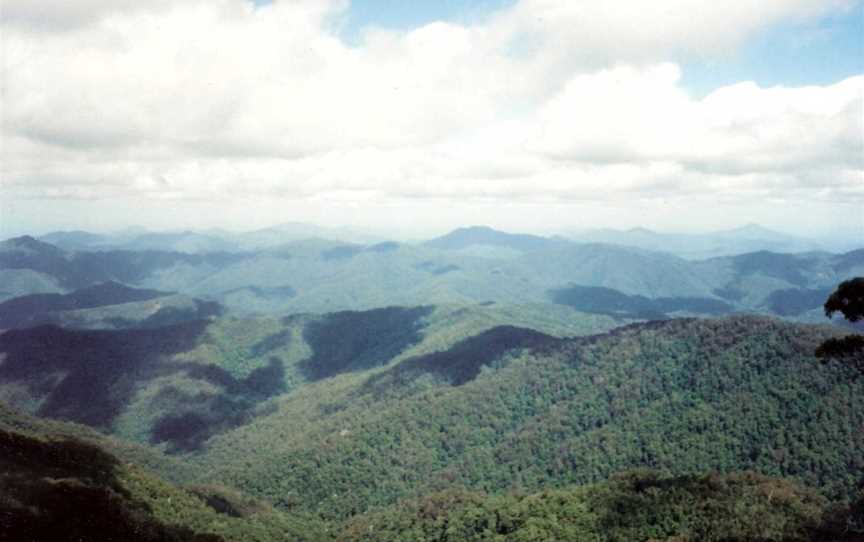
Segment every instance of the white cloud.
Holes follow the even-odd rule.
[[[4,0],[2,37],[2,133],[0,198],[132,198],[218,201],[242,196],[373,200],[608,201],[618,198],[676,198],[717,193],[729,198],[786,197],[861,201],[863,76],[821,87],[761,88],[749,81],[722,88],[697,101],[680,86],[681,68],[673,60],[683,56],[721,54],[769,25],[849,9],[851,2],[816,0],[606,2],[524,0],[484,22],[469,26],[438,22],[404,33],[371,28],[354,48],[338,40],[334,27],[349,5],[344,1],[281,1],[257,10],[245,0],[127,2],[91,0],[61,2]]]
[[[640,69],[622,67],[574,77],[563,90],[540,108],[538,136],[531,142],[531,149],[558,159],[591,162],[632,162],[665,160],[676,161],[698,170],[735,173],[783,171],[792,176],[809,168],[862,167],[862,98],[864,94],[864,76],[854,77],[827,87],[761,88],[750,81],[722,88],[701,100],[693,100],[678,86],[679,71],[675,65],[662,64]]]
[[[608,2],[598,2],[591,0],[572,0],[566,3],[555,0],[522,0],[515,8],[502,14],[497,23],[505,27],[509,34],[541,46],[551,43],[569,54],[596,55],[607,60],[618,61],[642,58],[653,60],[657,54],[686,51],[701,53],[717,52],[739,43],[753,33],[778,22],[816,17],[832,12],[850,10],[857,4],[850,0],[729,0],[723,3],[700,0],[660,0],[649,2],[638,0],[620,0]]]

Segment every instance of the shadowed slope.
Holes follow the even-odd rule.
[[[170,293],[157,291],[131,288],[113,281],[109,281],[82,289],[69,294],[36,294],[19,297],[0,303],[0,329],[20,327],[37,323],[40,317],[47,317],[46,313],[85,309],[149,300],[170,295]]]
[[[0,541],[44,540],[77,542],[83,540],[116,540],[164,542],[180,541],[219,542],[222,538],[215,535],[199,535],[187,527],[166,525],[154,517],[149,506],[134,499],[116,474],[122,468],[116,458],[94,445],[74,439],[41,439],[0,429]]]
[[[150,429],[152,442],[168,442],[170,451],[195,450],[213,434],[250,421],[260,403],[285,390],[285,370],[281,359],[271,356],[265,366],[254,368],[244,377],[233,375],[219,366],[173,359],[196,348],[204,335],[208,322],[199,321],[153,330],[95,331],[75,331],[46,326],[24,330],[11,330],[0,335],[0,379],[10,397],[15,398],[15,385],[26,391],[26,396],[20,400],[27,409],[41,416],[73,421],[110,431],[119,415],[127,415],[134,397],[152,382],[161,379],[155,395],[147,408],[155,411],[148,416],[156,416]],[[147,419],[141,412],[136,418]]]
[[[432,312],[432,307],[421,307],[411,308],[391,307],[361,312],[349,311],[329,314],[319,321],[311,322],[304,331],[304,337],[313,350],[313,356],[301,362],[300,367],[309,380],[319,380],[345,372],[365,370],[385,364],[404,350],[420,341],[421,319]]]
[[[373,390],[381,390],[387,387],[407,385],[427,374],[455,386],[460,386],[476,378],[484,366],[490,366],[497,361],[500,366],[503,358],[509,352],[529,348],[551,347],[558,343],[559,339],[532,330],[510,326],[499,326],[464,340],[447,350],[405,360],[385,372],[373,376],[364,384],[364,389]]]

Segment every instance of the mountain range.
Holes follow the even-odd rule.
[[[471,227],[427,241],[288,239],[271,230],[227,245],[221,232],[164,237],[142,236],[127,246],[99,246],[101,237],[81,232],[0,241],[0,540],[51,539],[193,540],[198,542],[296,540],[709,540],[858,541],[864,534],[864,430],[864,381],[854,367],[815,359],[816,347],[849,331],[823,315],[822,304],[839,281],[864,274],[864,248],[840,253],[759,251],[698,259],[608,242],[584,242]]]
[[[0,329],[30,327],[47,324],[55,324],[62,327],[82,329],[116,329],[134,327],[138,328],[157,327],[182,321],[205,319],[220,314],[223,310],[217,302],[207,302],[172,293],[131,288],[113,281],[109,281],[77,290],[67,294],[31,294],[10,299],[0,303]]]
[[[287,242],[311,239],[328,239],[345,243],[372,243],[384,240],[378,236],[345,228],[326,227],[296,222],[289,222],[266,228],[245,232],[232,232],[224,230],[151,232],[135,228],[112,234],[98,234],[79,230],[51,232],[40,236],[40,240],[67,250],[149,250],[179,252],[194,254],[209,252],[230,252],[265,249],[281,245]]]
[[[670,253],[686,259],[701,259],[762,251],[789,253],[816,251],[843,252],[860,247],[864,233],[856,235],[852,231],[844,238],[829,238],[811,239],[775,231],[756,224],[748,224],[732,229],[701,233],[684,233],[662,232],[640,227],[625,230],[606,228],[565,231],[554,237],[520,233],[507,233],[484,226],[463,227],[427,241],[413,242],[437,248],[464,248],[475,246],[515,248],[529,250],[565,241],[607,244]],[[291,242],[313,239],[329,240],[349,244],[372,244],[388,241],[386,236],[345,227],[337,228],[294,222],[289,222],[270,227],[244,232],[221,230],[150,232],[142,228],[131,228],[120,232],[99,234],[80,230],[50,232],[37,237],[42,241],[67,250],[153,250],[190,253],[254,251],[276,247]]]
[[[857,243],[846,240],[819,240],[803,238],[774,231],[756,224],[748,224],[737,228],[713,232],[693,234],[656,232],[642,227],[627,230],[605,229],[595,229],[569,233],[565,237],[580,242],[592,242],[628,246],[672,253],[687,259],[704,259],[714,257],[735,255],[750,252],[766,251],[786,253],[817,251],[837,251],[841,252],[860,247],[860,240],[864,235],[859,235]],[[848,239],[855,239],[851,234]]]
[[[497,303],[509,305],[531,303],[565,304],[581,310],[633,320],[684,315],[708,315],[754,312],[807,321],[822,321],[820,306],[829,290],[841,281],[864,273],[864,248],[839,254],[824,252],[785,253],[762,251],[692,261],[667,253],[612,244],[584,243],[473,227],[457,230],[439,238],[417,244],[386,242],[355,244],[322,240],[293,241],[256,250],[191,253],[166,250],[67,250],[27,236],[0,242],[0,277],[5,278],[1,300],[39,293],[65,294],[111,280],[139,289],[168,291],[219,304],[235,314],[281,314],[357,310],[396,305]]]

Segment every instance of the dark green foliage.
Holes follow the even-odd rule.
[[[864,351],[864,336],[860,335],[848,335],[844,337],[829,339],[819,346],[816,351],[816,357],[823,358],[845,359],[849,361],[854,361],[858,359]]]
[[[402,308],[398,306],[361,312],[350,311],[328,314],[321,320],[310,323],[304,331],[304,338],[313,350],[313,355],[299,364],[307,379],[318,380],[346,372],[363,370],[382,365],[386,363],[404,350],[420,341],[421,319],[431,313],[433,307]]]
[[[841,367],[814,364],[812,353],[818,344],[837,335],[830,328],[789,324],[760,317],[676,320],[634,325],[589,338],[560,339],[517,327],[501,326],[467,339],[442,324],[431,336],[429,307],[265,320],[220,320],[188,336],[169,329],[157,340],[143,332],[83,333],[46,329],[0,334],[0,352],[13,354],[0,364],[0,379],[48,394],[61,383],[55,375],[79,370],[71,352],[84,352],[78,364],[106,353],[103,372],[124,371],[133,388],[165,376],[141,395],[151,399],[134,403],[156,439],[184,456],[197,472],[195,497],[186,494],[181,514],[152,497],[144,502],[159,521],[200,531],[202,525],[218,525],[217,534],[237,540],[276,540],[286,512],[317,515],[335,522],[355,516],[347,531],[362,539],[534,540],[638,540],[686,537],[691,540],[747,540],[799,540],[816,526],[825,502],[789,483],[754,475],[694,476],[696,472],[748,470],[804,481],[837,501],[816,531],[830,541],[843,526],[858,525],[857,511],[842,500],[854,498],[864,463],[864,379],[851,379]],[[138,490],[124,482],[102,501],[142,494],[180,496],[141,480]],[[651,467],[661,475],[638,474],[589,487],[572,489],[573,484],[597,483],[633,467]],[[114,393],[123,387],[111,378],[99,382]],[[441,352],[406,358],[407,351],[434,352],[433,345],[444,348]],[[416,512],[404,515],[406,498],[418,503]],[[136,352],[150,349],[166,353],[150,357]],[[137,410],[121,418],[127,422],[140,414]],[[89,408],[81,399],[70,410]]]
[[[142,541],[165,542],[180,541],[217,542],[223,539],[215,535],[199,535],[184,527],[165,525],[153,517],[148,506],[134,500],[115,475],[120,466],[115,458],[94,445],[73,439],[45,440],[0,430],[0,541],[19,542],[59,541]]]
[[[629,472],[595,485],[549,489],[531,495],[520,491],[498,494],[468,490],[456,485],[356,516],[343,524],[325,524],[276,512],[266,503],[219,484],[194,485],[184,489],[170,486],[126,464],[89,442],[67,438],[44,438],[0,429],[0,541],[6,542],[173,541],[216,542],[221,540],[266,542],[279,540],[400,541],[528,541],[541,542],[590,540],[624,542],[644,540],[709,541],[842,541],[853,542],[860,531],[858,503],[846,508],[828,507],[824,498],[791,482],[752,473],[666,477],[650,471]]]
[[[824,307],[826,316],[830,318],[834,313],[839,312],[851,323],[855,323],[864,318],[864,277],[859,277],[840,283],[837,289],[826,301]],[[864,335],[856,334],[840,338],[833,338],[826,341],[817,348],[815,356],[825,359],[838,359],[864,373]]]
[[[117,461],[114,457],[94,445],[72,438],[45,441],[10,431],[0,430],[0,464],[4,469],[39,470],[41,475],[57,479],[68,477],[73,473],[77,476],[101,485],[112,485]]]
[[[814,540],[828,542],[846,541],[853,542],[864,542],[864,487],[857,496],[850,504],[834,504],[828,510],[822,523],[814,536]]]
[[[856,322],[864,318],[864,277],[858,277],[856,278],[842,282],[826,301],[824,307],[826,316],[830,318],[836,312],[840,312],[844,318],[851,322]]]
[[[657,320],[667,318],[666,313],[680,311],[704,314],[717,315],[730,313],[733,309],[730,305],[722,301],[708,298],[664,297],[653,299],[637,295],[629,295],[609,288],[572,285],[566,288],[550,291],[549,294],[554,302],[572,307],[580,311],[597,314],[603,314],[620,318]]]
[[[77,438],[50,436],[56,432],[64,434],[80,430],[63,422],[45,422],[13,414],[28,430],[23,432],[0,429],[0,541],[5,542],[178,542],[182,541],[203,542],[234,541],[238,542],[307,541],[326,540],[324,526],[315,520],[282,514],[266,504],[229,488],[211,484],[183,489],[160,480],[124,460],[120,461],[101,447],[111,441],[95,435],[100,445]],[[0,408],[0,422],[8,421],[10,411]]]
[[[595,541],[625,542],[655,540],[706,542],[807,541],[813,529],[819,525],[825,504],[821,497],[792,483],[751,473],[664,478],[648,471],[619,476],[608,482],[591,486],[553,490],[531,495],[487,496],[481,493],[452,489],[404,502],[385,510],[356,518],[349,522],[338,539],[346,541],[370,540],[380,542],[410,540],[437,541]]]

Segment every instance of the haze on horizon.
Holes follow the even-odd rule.
[[[223,228],[246,231],[289,221],[397,232],[392,237],[437,235],[455,227],[477,224],[542,234],[602,227],[698,232],[733,228],[752,223],[807,237],[864,238],[864,43],[860,38],[861,0],[736,0],[722,5],[704,0],[616,1],[497,0],[406,3],[383,0],[183,0],[72,0],[58,4],[42,0],[3,0],[0,28],[2,77],[0,153],[0,236],[77,229],[104,231],[140,225],[154,230]]]

